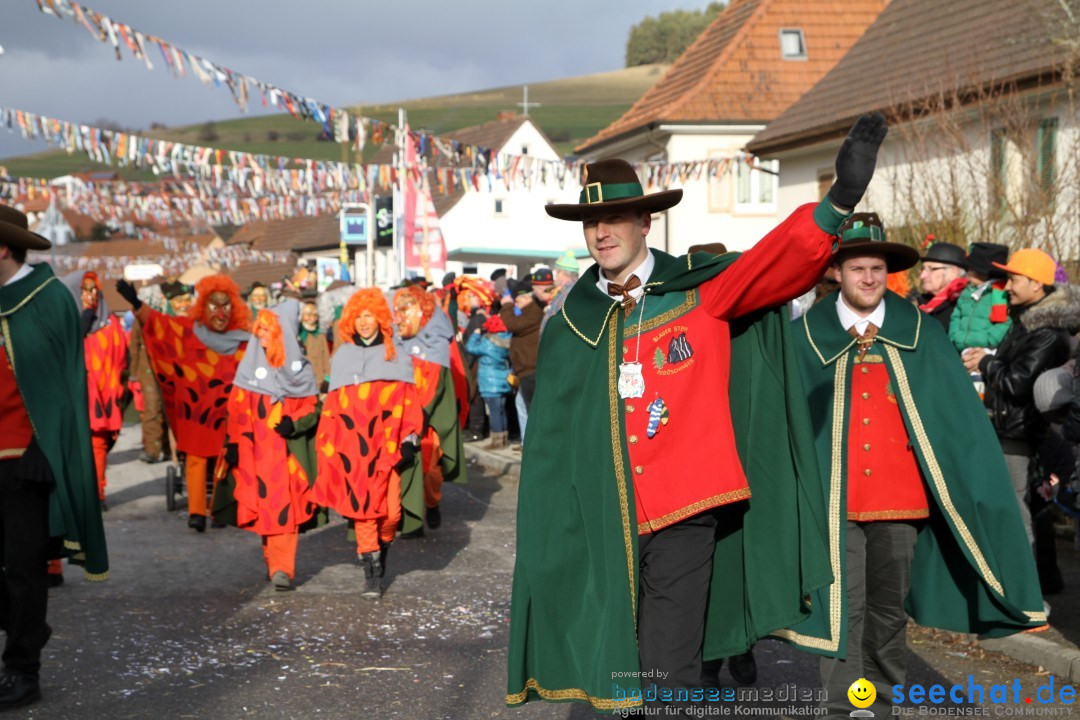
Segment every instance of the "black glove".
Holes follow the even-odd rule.
[[[130,283],[122,279],[116,282],[116,290],[132,307],[134,311],[138,311],[143,303],[138,297],[135,287]]]
[[[239,461],[238,454],[238,443],[228,443],[226,444],[223,457],[227,465],[231,467],[236,467]]]
[[[91,308],[87,308],[82,311],[80,318],[80,327],[82,336],[85,337],[90,331],[97,316],[97,311]]]
[[[416,457],[419,448],[411,442],[403,442],[400,447],[400,452],[401,458],[395,465],[395,470],[400,473],[412,465]]]
[[[878,150],[888,131],[885,117],[878,111],[860,117],[852,128],[842,145],[838,153],[835,166],[836,180],[828,192],[828,199],[840,209],[851,211],[856,207],[862,198],[873,176]]]
[[[32,437],[31,441],[21,458],[18,471],[19,477],[24,480],[49,484],[53,481],[52,471],[47,459],[37,443],[36,437]]]
[[[283,416],[280,422],[274,428],[275,432],[283,438],[287,439],[291,438],[295,431],[295,425],[293,419],[288,416]]]

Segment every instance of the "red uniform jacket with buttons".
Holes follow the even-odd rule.
[[[803,206],[718,275],[687,292],[650,296],[645,282],[645,294],[626,320],[621,346],[623,362],[639,361],[643,367],[644,397],[623,399],[627,446],[634,485],[638,533],[654,532],[705,510],[751,497],[752,481],[749,485],[737,452],[730,412],[728,386],[731,347],[730,320],[783,303],[813,288],[830,260],[835,237],[819,228],[814,219],[814,205]]]

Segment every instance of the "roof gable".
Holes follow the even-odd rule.
[[[845,132],[856,117],[871,110],[896,111],[941,93],[1049,75],[1065,56],[1054,36],[1063,32],[1055,0],[947,0],[893,0],[842,60],[799,100],[778,117],[747,146],[757,154],[789,148]]]
[[[624,115],[576,149],[582,153],[647,126],[662,122],[764,123],[779,115],[839,61],[886,5],[888,0],[735,0],[710,24],[653,88],[646,92]],[[779,33],[782,28],[802,29],[808,54],[805,60],[786,60],[781,55]]]

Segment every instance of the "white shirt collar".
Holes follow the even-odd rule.
[[[6,287],[30,275],[32,271],[32,268],[29,263],[23,263],[19,270],[2,285]]]
[[[631,291],[630,296],[636,299],[640,298],[644,291],[644,287],[650,277],[655,265],[655,259],[650,249],[646,258],[631,274],[637,276],[641,283],[640,287]],[[601,292],[608,296],[608,287],[611,282],[606,278],[602,268],[599,273],[599,279],[596,285]]]
[[[882,328],[885,317],[885,305],[884,298],[869,316],[861,317],[844,302],[842,294],[838,294],[836,305],[839,321],[846,332],[853,326],[860,335],[864,334],[868,324],[872,322],[876,327]]]

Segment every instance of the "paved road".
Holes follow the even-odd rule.
[[[362,577],[340,521],[302,538],[298,555],[298,590],[276,594],[265,581],[257,537],[229,527],[199,535],[187,529],[183,513],[165,511],[162,466],[138,463],[137,428],[126,428],[110,459],[110,511],[105,515],[113,573],[107,583],[86,583],[76,568],[66,569],[67,584],[51,592],[50,617],[55,632],[44,656],[42,703],[10,716],[37,718],[414,718],[427,719],[516,718],[535,720],[595,717],[579,705],[532,704],[514,711],[503,706],[516,487],[475,471],[469,485],[446,488],[443,527],[422,540],[398,541],[391,550],[388,594],[378,603],[359,597]],[[1025,691],[1051,679],[1037,669],[987,653],[955,636],[919,630],[912,637],[911,682],[952,684],[972,675],[985,685],[1019,679]],[[817,687],[816,660],[774,641],[758,646],[761,688]],[[720,683],[733,684],[725,669]]]

